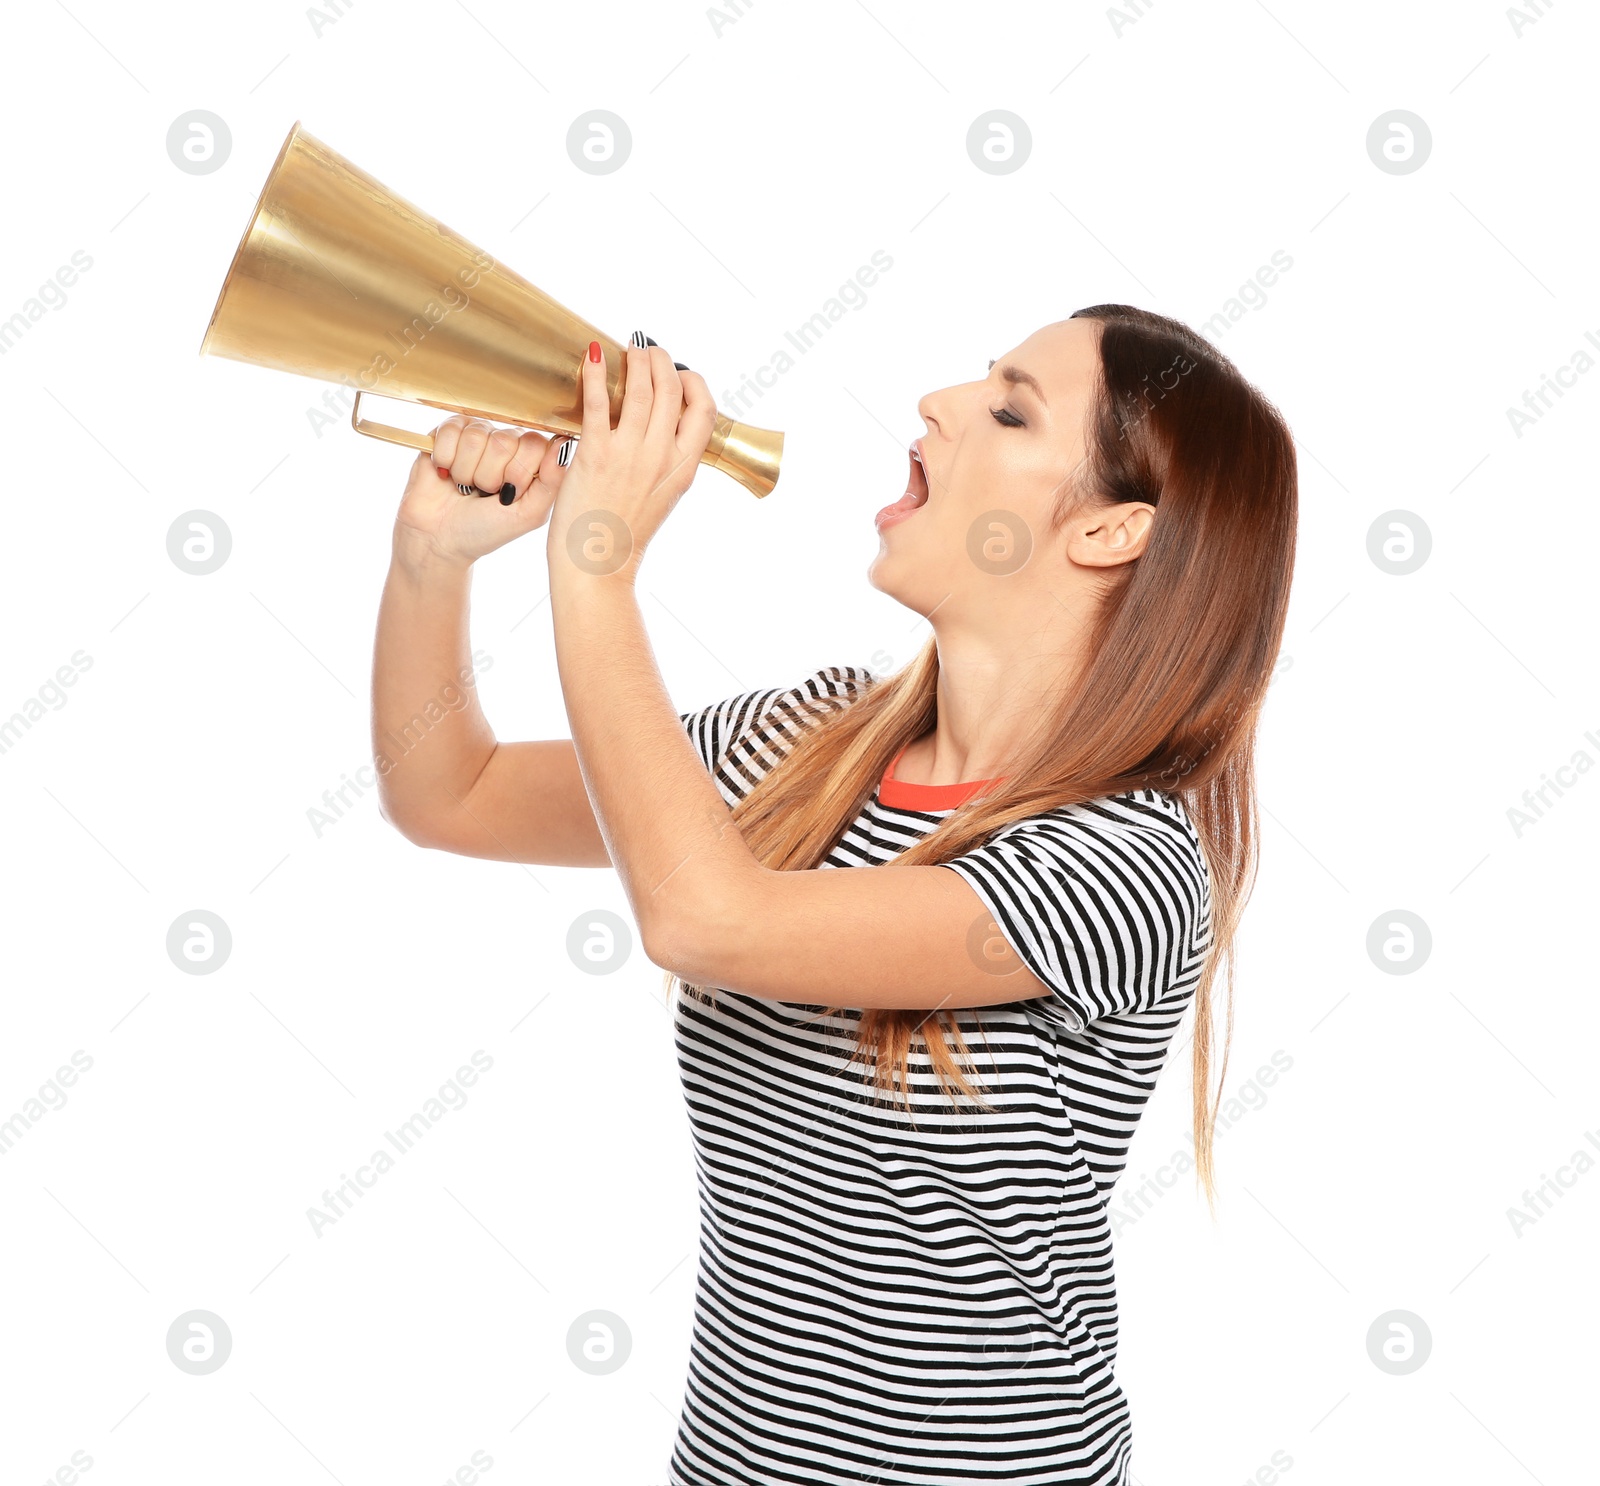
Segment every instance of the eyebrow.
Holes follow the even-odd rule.
[[[1031,374],[1013,365],[1008,364],[1001,367],[1001,376],[1008,383],[1014,385],[1019,384],[1024,385],[1031,389],[1043,405],[1048,406],[1048,404],[1039,381]],[[991,371],[997,363],[992,358],[988,364]]]

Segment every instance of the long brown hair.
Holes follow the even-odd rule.
[[[1197,1178],[1214,1200],[1213,1136],[1233,1029],[1233,938],[1255,879],[1258,828],[1253,763],[1256,722],[1281,644],[1293,567],[1297,516],[1297,463],[1291,435],[1281,415],[1215,347],[1181,322],[1124,305],[1106,303],[1074,312],[1099,323],[1100,378],[1088,418],[1084,467],[1067,473],[1050,519],[1052,531],[1077,509],[1144,501],[1157,509],[1143,554],[1109,570],[1080,678],[1038,722],[1002,782],[974,796],[894,859],[896,865],[933,865],[978,846],[1004,825],[1067,805],[1148,788],[1181,798],[1200,836],[1211,884],[1211,942],[1194,996],[1192,1107]],[[897,750],[935,726],[938,667],[937,641],[931,638],[916,657],[848,702],[824,697],[810,708],[806,733],[733,809],[732,818],[756,858],[772,870],[808,870],[822,863],[865,805]],[[954,1096],[978,1097],[959,1064],[969,1052],[952,1011],[863,1009],[856,1050],[872,1065],[875,1089],[902,1091],[913,1041],[923,1044],[941,1087]],[[1210,1102],[1213,983],[1227,960],[1227,1018],[1215,1105]],[[713,998],[669,975],[699,1000]],[[938,1035],[923,1030],[931,1015]]]

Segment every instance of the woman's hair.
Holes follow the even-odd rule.
[[[1050,529],[1078,510],[1141,501],[1157,509],[1141,556],[1107,570],[1080,677],[1040,719],[1002,780],[972,797],[896,858],[895,865],[937,865],[981,845],[1000,827],[1052,809],[1142,789],[1157,789],[1182,800],[1199,834],[1211,883],[1211,940],[1194,998],[1192,1107],[1197,1178],[1214,1199],[1212,1140],[1233,1030],[1233,936],[1255,880],[1257,828],[1253,759],[1256,722],[1279,652],[1291,582],[1297,523],[1297,466],[1292,437],[1281,415],[1210,342],[1176,320],[1124,305],[1105,303],[1074,312],[1099,323],[1100,376],[1085,428],[1087,453],[1081,470],[1065,472]],[[934,727],[938,650],[932,638],[915,658],[848,701],[825,697],[811,704],[808,729],[735,807],[731,815],[755,857],[771,870],[808,870],[823,862],[867,802],[898,749]],[[864,1009],[856,1049],[871,1062],[876,1089],[905,1088],[908,1054],[916,1039],[945,1092],[978,1098],[958,1063],[969,1051],[952,1011]],[[1212,1039],[1211,992],[1222,960],[1228,961],[1226,1030],[1215,1106],[1209,1100]],[[684,985],[685,992],[706,1001],[703,988]]]

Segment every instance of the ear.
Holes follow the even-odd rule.
[[[1146,503],[1130,502],[1085,511],[1073,520],[1070,526],[1066,550],[1069,558],[1077,565],[1089,567],[1109,567],[1130,561],[1141,555],[1147,544],[1156,508]]]

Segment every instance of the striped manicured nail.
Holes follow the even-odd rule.
[[[558,451],[558,465],[564,468],[570,465],[576,442],[575,437],[569,437],[563,442]]]
[[[630,337],[630,346],[637,348],[644,348],[647,343],[647,339],[642,332],[635,330]]]

